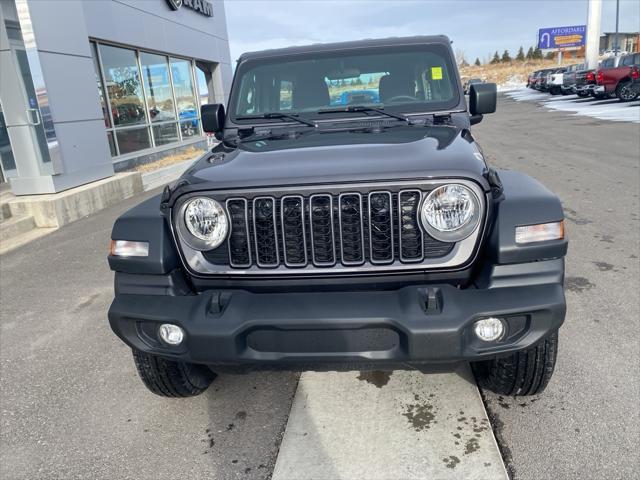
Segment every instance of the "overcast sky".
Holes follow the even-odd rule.
[[[446,1],[426,0],[409,1],[401,0],[358,0],[354,1],[320,0],[313,1],[299,0],[225,0],[231,52],[233,63],[244,52],[295,45],[372,38],[433,34],[445,34],[453,40],[453,48],[465,50],[467,61],[473,62],[478,56],[483,62],[498,49],[501,53],[506,47],[514,56],[521,44],[525,49],[535,44],[538,28],[586,24],[588,0],[450,0]],[[620,0],[620,31],[640,31],[640,0]],[[615,31],[616,0],[603,0],[603,14],[602,31]]]

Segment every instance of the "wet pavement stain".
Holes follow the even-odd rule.
[[[393,372],[377,371],[361,371],[357,379],[361,381],[365,381],[377,387],[378,388],[382,388],[383,386],[387,385]]]
[[[445,462],[446,467],[451,469],[455,469],[458,464],[460,463],[460,459],[457,457],[453,455],[443,459],[444,464]]]
[[[565,285],[567,290],[578,293],[582,293],[584,291],[589,290],[595,286],[595,284],[591,283],[587,278],[583,277],[567,277],[565,281]]]
[[[573,223],[577,225],[586,225],[594,222],[584,217],[580,217],[575,210],[568,208],[564,209],[565,218]]]
[[[465,450],[463,454],[468,455],[475,452],[480,449],[480,445],[478,439],[474,437],[475,438],[470,438],[465,444]]]
[[[606,262],[594,261],[596,262],[591,262],[601,271],[611,271],[614,267],[615,266]]]
[[[433,405],[423,400],[422,401],[418,395],[415,395],[415,399],[418,403],[406,405],[405,407],[405,411],[402,415],[406,417],[413,428],[417,431],[424,431],[430,429],[431,425],[438,422],[435,419],[435,415],[436,411]]]

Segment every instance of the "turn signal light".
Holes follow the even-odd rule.
[[[129,257],[147,257],[149,252],[149,243],[145,242],[121,240],[111,240],[110,251],[110,255],[114,256]]]
[[[523,226],[516,227],[515,238],[517,244],[523,244],[555,240],[560,240],[564,239],[564,219],[563,221],[548,223]]]

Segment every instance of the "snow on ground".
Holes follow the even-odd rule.
[[[555,110],[567,112],[571,112],[575,115],[587,116],[604,120],[640,123],[640,99],[626,103],[620,102],[617,98],[601,100],[597,100],[591,97],[582,98],[575,95],[563,96],[553,96],[549,94],[529,89],[521,89],[506,92],[507,95],[517,101],[535,101],[543,107]]]
[[[499,84],[497,88],[499,92],[505,92],[519,90],[526,88],[526,79],[524,79],[522,75],[516,74],[509,77],[506,82]]]

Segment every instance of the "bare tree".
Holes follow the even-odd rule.
[[[455,50],[455,55],[456,61],[459,66],[465,66],[469,64],[466,60],[465,55],[465,51],[459,48]]]

